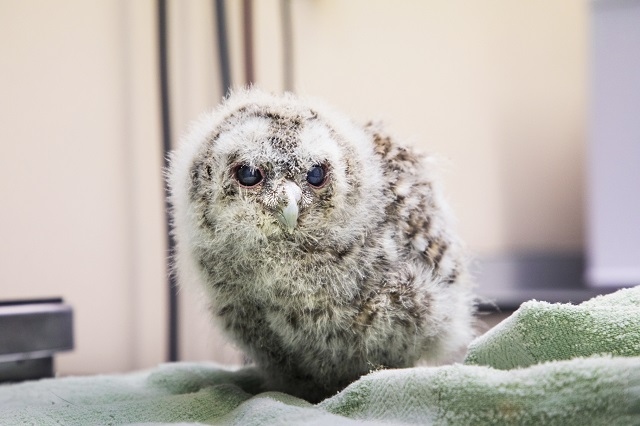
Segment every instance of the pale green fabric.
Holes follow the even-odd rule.
[[[576,357],[586,357],[601,354],[608,354],[620,356],[640,356],[640,286],[628,289],[623,289],[609,295],[597,297],[578,305],[562,304],[550,304],[545,302],[533,301],[526,302],[512,315],[500,324],[470,344],[465,363],[491,366],[500,369],[507,369],[530,366],[539,362],[570,359]]]
[[[471,345],[467,361],[482,365],[460,365],[378,371],[365,376],[338,394],[316,405],[278,392],[261,392],[262,383],[254,368],[229,371],[207,363],[178,363],[162,365],[152,370],[123,375],[52,379],[0,386],[0,424],[65,425],[155,423],[266,425],[315,424],[319,425],[386,424],[491,425],[496,424],[571,425],[575,424],[640,425],[640,351],[638,345],[638,312],[640,293],[640,288],[595,299],[578,306],[542,304],[534,301],[524,305],[522,310]],[[601,355],[585,358],[574,357],[605,353],[617,355]],[[528,366],[523,368],[508,369],[515,366]]]
[[[620,358],[600,357],[550,363],[512,371],[495,370],[489,367],[460,365],[380,371],[364,377],[337,395],[315,406],[294,397],[274,392],[250,394],[256,378],[252,370],[229,372],[212,365],[200,364],[167,364],[148,372],[117,376],[52,379],[0,387],[0,425],[72,425],[181,422],[192,423],[250,425],[305,424],[349,425],[358,423],[491,425],[496,424],[538,424],[575,425],[596,424],[623,425],[640,424],[640,357]]]

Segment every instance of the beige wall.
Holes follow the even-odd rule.
[[[166,314],[164,266],[165,249],[157,106],[153,1],[96,0],[34,1],[3,0],[0,4],[0,200],[0,299],[63,296],[74,308],[76,351],[57,357],[59,372],[77,374],[128,370],[154,365],[164,359]]]
[[[582,243],[582,185],[586,104],[587,4],[585,0],[553,1],[527,1],[491,0],[478,2],[457,0],[449,1],[320,0],[294,2],[297,89],[301,92],[322,96],[361,119],[381,118],[401,135],[427,151],[439,154],[450,160],[446,181],[450,197],[460,222],[461,232],[472,249],[481,255],[509,250],[580,250]],[[273,79],[265,79],[266,84],[273,85]]]
[[[62,374],[122,371],[150,366],[164,359],[166,344],[165,250],[158,104],[154,0],[98,0],[3,0],[0,4],[0,272],[0,299],[62,295],[76,312],[77,351],[58,358]],[[587,1],[471,1],[293,0],[296,90],[323,98],[362,121],[370,118],[383,119],[402,137],[447,159],[446,185],[464,237],[479,257],[514,250],[580,251],[582,247],[582,185],[586,96]],[[189,120],[217,103],[221,96],[211,2],[204,0],[170,1],[172,97],[174,139],[183,132]],[[282,90],[279,0],[255,0],[256,83],[270,90]],[[239,362],[239,355],[218,337],[193,295],[181,292],[181,350],[184,359],[212,359],[221,362]],[[234,82],[242,84],[240,1],[227,2]]]

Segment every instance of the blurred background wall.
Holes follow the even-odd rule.
[[[57,357],[61,375],[121,371],[152,366],[166,359],[166,253],[158,83],[156,2],[148,0],[1,0],[0,15],[0,299],[61,296],[74,307],[76,351]],[[399,136],[446,159],[445,183],[464,239],[478,258],[521,252],[583,253],[583,196],[587,91],[588,2],[584,0],[468,1],[292,0],[294,90],[325,99],[358,120],[381,119]],[[213,1],[173,0],[169,2],[171,101],[175,144],[191,119],[218,103],[223,94],[217,57]],[[279,0],[254,1],[255,84],[273,91],[283,91],[282,35]],[[220,340],[192,294],[180,293],[180,358],[240,362],[240,356]],[[244,85],[240,1],[226,1],[233,84]]]
[[[83,373],[120,371],[161,362],[165,356],[165,254],[163,230],[163,199],[160,172],[162,162],[157,107],[155,14],[151,2],[96,0],[31,1],[0,0],[0,197],[0,299],[10,299],[61,296],[74,308],[76,351],[58,357],[58,370],[62,373]]]

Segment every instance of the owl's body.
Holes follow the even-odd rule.
[[[252,90],[234,94],[214,113],[201,117],[173,156],[169,176],[174,214],[174,230],[178,245],[177,268],[180,279],[198,281],[204,290],[211,311],[226,332],[255,362],[264,373],[269,389],[283,391],[315,401],[338,391],[371,369],[413,366],[419,358],[436,359],[464,345],[471,337],[473,298],[467,281],[464,254],[451,228],[449,214],[433,178],[430,161],[397,144],[374,126],[359,127],[325,106],[304,101],[291,95],[279,97]]]

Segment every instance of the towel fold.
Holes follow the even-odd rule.
[[[640,357],[620,358],[598,357],[543,364],[524,369],[504,371],[482,366],[455,365],[378,371],[363,377],[338,394],[314,406],[300,399],[277,392],[254,393],[260,386],[260,379],[254,369],[230,371],[211,364],[191,363],[167,364],[147,372],[122,375],[53,379],[0,386],[0,424],[65,425],[152,423],[189,423],[248,425],[334,424],[339,425],[359,424],[363,421],[375,424],[472,424],[476,425],[523,424],[569,425],[574,424],[640,424]]]
[[[177,363],[162,365],[152,370],[120,375],[50,379],[0,386],[0,425],[29,424],[33,425],[140,424],[219,424],[258,425],[324,424],[347,425],[367,423],[382,424],[492,425],[506,424],[580,425],[585,424],[640,425],[640,287],[593,299],[578,306],[527,302],[511,317],[472,343],[466,360],[470,364],[377,371],[361,378],[336,395],[315,405],[282,393],[263,391],[263,382],[254,368],[231,370],[205,363]]]
[[[640,356],[640,287],[623,289],[609,295],[597,297],[578,305],[564,304],[550,304],[545,302],[531,301],[525,303],[512,315],[469,345],[465,363],[490,366],[500,369],[508,369],[533,365],[540,362],[560,360],[604,354],[619,356]]]

